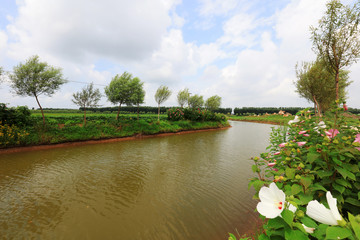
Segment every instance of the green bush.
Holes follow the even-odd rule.
[[[12,107],[13,108],[8,108],[5,103],[0,103],[0,121],[4,124],[22,126],[28,126],[32,124],[31,113],[29,109],[25,106],[20,106],[16,108]]]
[[[271,144],[268,148],[268,152],[263,153],[260,158],[256,156],[252,170],[259,176],[250,181],[249,185],[254,187],[257,193],[254,197],[259,197],[259,192],[268,184],[275,182],[277,186],[285,195],[285,202],[281,202],[281,210],[278,215],[269,217],[270,219],[264,226],[264,233],[258,239],[360,239],[360,223],[354,219],[360,219],[360,173],[359,169],[360,151],[360,126],[351,126],[337,113],[343,110],[338,109],[332,113],[329,112],[323,122],[307,113],[307,108],[299,113],[299,119],[291,122],[289,126],[278,129],[273,129],[270,140]],[[341,219],[330,226],[319,220],[315,221],[309,207],[310,203],[314,206],[314,200],[326,206],[319,213],[326,211],[330,212],[327,208],[329,201],[329,193],[336,199],[331,211],[337,207],[341,215]],[[305,228],[310,226],[311,230]],[[261,201],[265,201],[263,196]]]
[[[169,108],[167,112],[168,118],[168,120],[173,121],[177,121],[186,119],[184,118],[184,114],[181,108],[170,108],[170,110]]]

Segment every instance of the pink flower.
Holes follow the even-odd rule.
[[[360,134],[357,134],[355,138],[354,142],[356,142],[360,143]]]
[[[274,155],[279,155],[281,153],[279,152],[275,152]]]
[[[279,170],[277,168],[273,168],[273,172],[274,171],[278,172]]]
[[[330,138],[332,138],[336,136],[339,132],[337,129],[330,129],[327,131],[325,131],[326,135]]]
[[[272,162],[274,163],[268,163],[267,165],[270,167],[272,167],[276,165],[276,163]]]
[[[306,144],[306,142],[296,142],[299,147],[300,147]]]
[[[286,143],[282,143],[278,145],[280,146],[278,147],[285,147]]]
[[[311,136],[308,134],[303,134],[303,136],[307,137]]]
[[[348,109],[347,105],[345,104],[343,104],[343,107],[346,112]]]
[[[355,147],[356,149],[360,151],[360,147]]]
[[[299,131],[301,132],[297,133],[301,135],[306,133],[308,131]]]

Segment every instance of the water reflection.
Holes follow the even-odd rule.
[[[232,122],[233,127],[227,130],[121,142],[72,147],[31,152],[0,155],[0,235],[6,239],[38,239],[176,239],[226,239],[227,232],[234,232],[236,227],[240,232],[246,231],[258,217],[253,212],[256,202],[252,200],[252,191],[247,190],[248,178],[252,176],[250,157],[264,151],[268,143],[269,125],[238,122]]]

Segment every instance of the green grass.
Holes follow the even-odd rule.
[[[289,116],[285,117],[281,115],[270,115],[252,116],[235,116],[231,115],[233,116],[228,116],[229,121],[230,120],[241,121],[249,121],[260,122],[278,124],[285,124],[289,121],[295,118],[293,117],[295,116]]]
[[[140,114],[138,121],[136,114],[120,114],[118,122],[116,119],[116,114],[92,113],[87,115],[87,123],[83,126],[83,113],[45,113],[46,125],[43,127],[41,113],[32,113],[33,124],[23,129],[29,134],[25,136],[21,139],[20,143],[8,144],[7,145],[0,143],[0,148],[9,147],[35,145],[50,144],[79,141],[103,139],[127,137],[138,135],[151,135],[161,133],[170,133],[191,130],[214,128],[229,126],[227,120],[220,122],[206,122],[178,121],[167,121],[167,114],[160,115],[160,121],[157,120],[157,114]]]

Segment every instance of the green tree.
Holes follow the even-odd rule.
[[[318,116],[322,114],[320,113],[327,111],[330,107],[331,103],[336,99],[336,95],[335,86],[332,80],[334,77],[335,73],[327,67],[327,63],[323,60],[320,59],[314,62],[305,62],[300,65],[296,64],[296,73],[297,79],[294,83],[296,87],[296,92],[302,97],[306,99],[310,102],[313,102]],[[339,76],[339,96],[344,99],[346,96],[346,87],[351,83],[348,76],[349,72],[341,69]]]
[[[332,0],[326,4],[327,8],[324,16],[320,19],[318,28],[312,26],[310,27],[311,33],[311,38],[313,42],[313,51],[321,58],[325,60],[329,69],[335,72],[334,78],[335,82],[336,100],[338,100],[340,96],[339,90],[340,70],[356,62],[359,57],[360,51],[360,41],[359,36],[360,34],[358,26],[360,19],[360,2],[358,2],[352,6],[345,6],[338,0]]]
[[[205,107],[210,110],[213,111],[219,108],[221,104],[221,97],[217,96],[219,95],[215,95],[210,97],[206,100],[205,105]]]
[[[190,96],[189,90],[190,89],[186,88],[185,89],[178,92],[177,98],[178,104],[179,104],[182,109],[183,107],[187,102],[188,104],[188,100]]]
[[[112,80],[109,85],[109,86],[105,87],[105,93],[109,101],[114,104],[114,105],[119,104],[116,120],[118,120],[121,107],[122,104],[130,103],[131,93],[131,80],[133,79],[132,74],[125,72],[120,76],[121,75],[116,75]]]
[[[43,122],[45,126],[45,119],[44,115],[43,110],[38,99],[38,97],[42,94],[49,96],[55,93],[55,91],[59,89],[61,85],[67,82],[67,80],[63,78],[62,69],[50,66],[45,62],[40,62],[38,56],[33,56],[26,61],[26,63],[21,63],[13,68],[13,73],[9,74],[9,77],[11,81],[11,86],[15,93],[21,96],[34,96],[40,108],[42,114]]]
[[[79,92],[73,94],[73,97],[72,102],[77,105],[84,109],[84,126],[86,123],[86,108],[89,107],[97,107],[99,102],[101,98],[101,94],[99,90],[100,89],[94,89],[93,84],[93,82],[85,87]]]
[[[163,86],[162,84],[157,90],[155,95],[155,99],[158,104],[158,120],[159,122],[160,108],[160,104],[164,102],[170,97],[171,93],[167,86]]]
[[[194,95],[189,97],[188,102],[189,107],[192,108],[199,108],[203,107],[204,103],[203,96],[201,96],[196,94]]]
[[[139,78],[135,77],[130,82],[131,97],[130,98],[128,103],[126,104],[131,105],[136,105],[137,107],[137,118],[139,121],[139,105],[144,103],[145,94],[146,94],[143,88],[143,84],[144,84]]]

